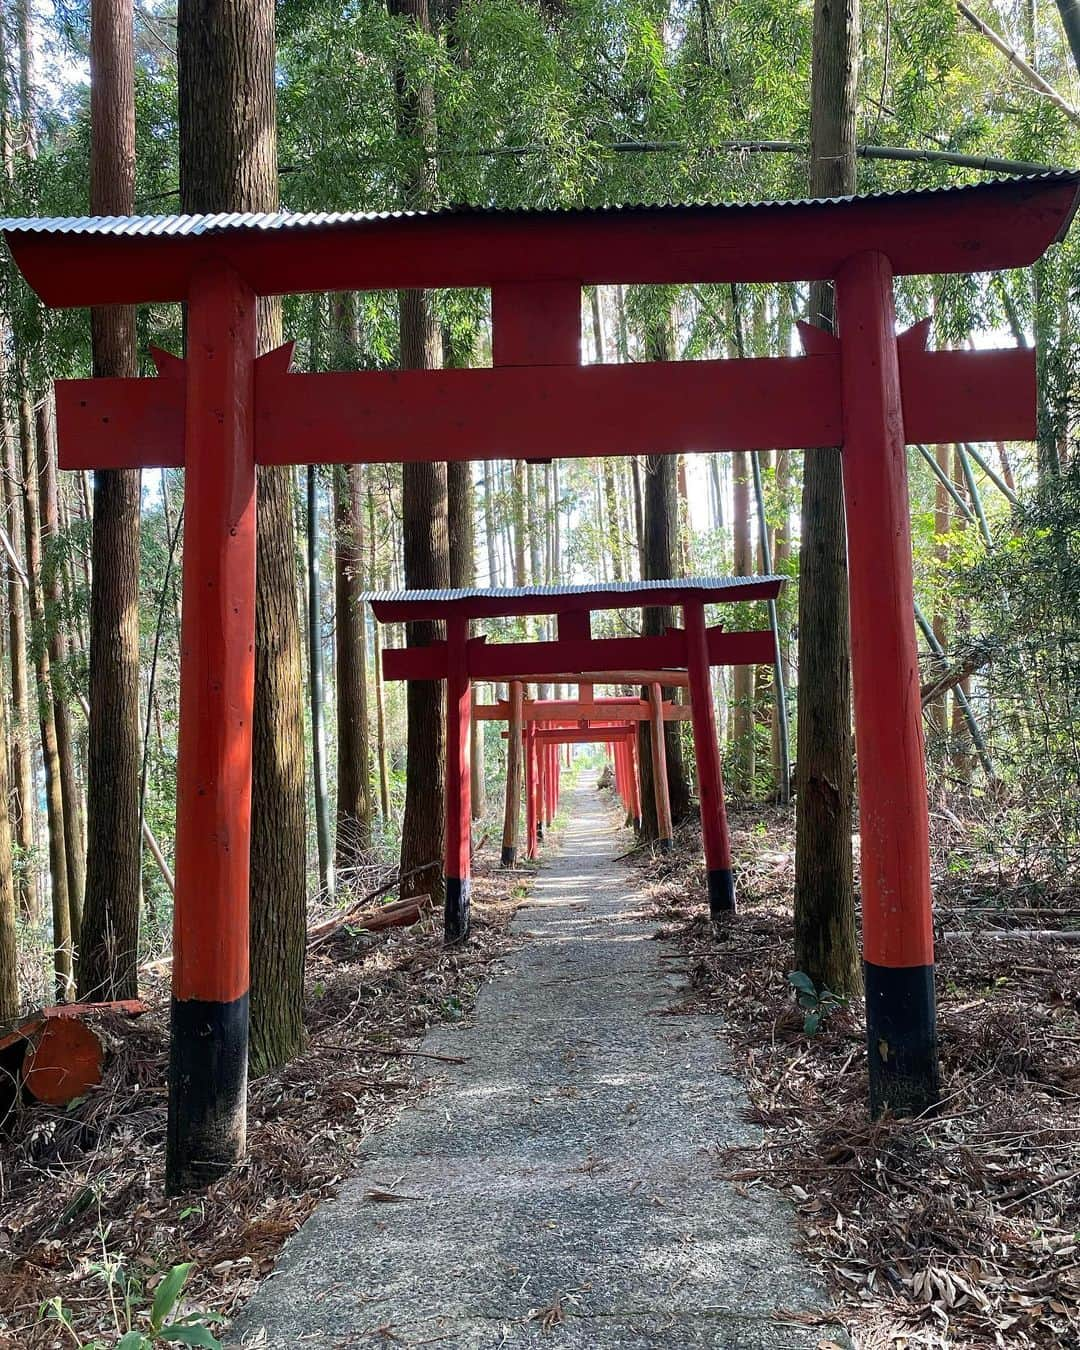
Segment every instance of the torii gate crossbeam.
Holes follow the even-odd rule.
[[[872,1108],[922,1111],[938,1094],[926,798],[921,746],[904,442],[1032,437],[1036,428],[1033,352],[926,352],[922,327],[905,342],[896,339],[892,277],[1024,267],[1035,261],[1070,224],[1080,175],[1061,173],[964,188],[816,202],[535,212],[457,210],[399,217],[277,214],[0,221],[15,262],[47,305],[66,306],[187,302],[189,333],[186,361],[164,360],[159,380],[59,382],[57,394],[60,464],[68,469],[183,464],[190,474],[186,503],[168,1187],[175,1192],[211,1181],[242,1154],[245,1135],[248,958],[247,907],[254,626],[254,488],[256,463],[551,456],[632,452],[647,430],[650,452],[842,445],[846,488],[856,729],[860,774],[864,940]],[[835,282],[840,341],[808,335],[808,356],[761,361],[580,368],[580,292],[590,284],[814,281]],[[316,291],[457,286],[492,288],[494,370],[290,375],[283,352],[255,358],[254,302],[258,296]]]

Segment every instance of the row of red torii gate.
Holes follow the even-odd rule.
[[[173,968],[166,1186],[175,1193],[211,1182],[244,1154],[246,1137],[251,740],[255,647],[255,493],[257,465],[565,457],[763,449],[840,450],[844,484],[861,843],[861,886],[871,1107],[927,1109],[939,1098],[929,863],[929,831],[916,646],[906,444],[1033,438],[1036,418],[1035,353],[1029,349],[927,351],[929,319],[897,334],[893,277],[1028,267],[1067,231],[1076,205],[1080,174],[1063,172],[964,187],[816,201],[532,211],[460,208],[417,214],[258,214],[2,220],[0,229],[22,274],[47,306],[186,303],[186,356],[159,359],[159,378],[57,381],[56,391],[61,468],[180,467],[186,468]],[[838,335],[802,326],[803,357],[581,365],[581,291],[587,285],[815,282],[834,283]],[[290,373],[290,347],[258,355],[257,298],[309,291],[490,288],[493,366],[480,369]],[[490,678],[462,622],[450,625],[442,671],[418,667],[411,678],[455,678],[449,724],[462,712],[461,649],[468,678]],[[401,659],[431,660],[411,649]]]
[[[552,817],[558,779],[556,747],[586,740],[611,745],[620,795],[636,819],[640,817],[636,724],[647,721],[660,849],[671,848],[672,832],[664,726],[688,717],[692,723],[710,910],[715,920],[734,909],[734,885],[710,672],[711,666],[771,664],[776,654],[772,630],[732,631],[706,624],[706,606],[776,599],[784,580],[778,577],[701,578],[525,588],[398,592],[371,596],[375,618],[382,623],[444,622],[447,639],[424,647],[384,648],[383,677],[392,680],[443,680],[446,686],[445,937],[451,943],[467,936],[471,829],[471,722],[474,717],[508,722],[508,749],[502,862],[512,865],[517,851],[516,831],[524,779],[528,857],[535,857],[542,828]],[[595,638],[590,631],[593,612],[643,607],[681,610],[683,626],[669,625],[660,635]],[[493,643],[468,634],[475,620],[556,615],[557,633],[555,640]],[[539,683],[577,683],[578,699],[524,701],[524,686]],[[471,684],[481,680],[509,684],[510,698],[501,704],[473,706]],[[640,685],[648,689],[648,698],[595,698],[595,685]],[[664,698],[664,692],[680,685],[689,688],[689,707]]]

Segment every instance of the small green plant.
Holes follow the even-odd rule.
[[[126,1271],[121,1262],[106,1253],[102,1260],[93,1267],[105,1283],[118,1338],[112,1345],[112,1350],[152,1350],[160,1344],[177,1344],[209,1350],[222,1350],[221,1342],[212,1334],[208,1324],[224,1321],[220,1314],[207,1311],[196,1311],[177,1317],[173,1316],[192,1269],[192,1263],[175,1264],[163,1277],[157,1286],[148,1312],[139,1310],[144,1298],[141,1282]],[[76,1350],[109,1350],[109,1342],[98,1337],[85,1343],[76,1330],[61,1298],[57,1295],[42,1306],[40,1316],[56,1320],[69,1335]]]
[[[813,981],[804,971],[792,971],[787,976],[788,983],[795,989],[798,1005],[805,1013],[804,1030],[807,1035],[815,1035],[832,1013],[847,1005],[848,1000],[825,987],[818,990]]]

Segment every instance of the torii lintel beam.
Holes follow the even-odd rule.
[[[618,670],[638,666],[687,668],[687,637],[681,629],[669,629],[662,635],[653,637],[566,639],[544,642],[500,643],[487,644],[483,637],[469,640],[465,648],[465,673],[471,680],[500,681],[519,679],[523,669],[542,676],[546,668],[558,673],[576,667],[589,671]],[[726,632],[718,627],[707,631],[709,662],[714,665],[769,665],[774,658],[774,642],[770,631]],[[424,647],[390,648],[383,651],[383,673],[386,680],[438,680],[447,677],[447,643],[441,642]]]
[[[599,365],[507,365],[478,369],[290,373],[291,343],[265,354],[255,362],[255,453],[257,463],[409,462],[432,459],[475,462],[512,452],[523,458],[559,457],[828,447],[844,440],[839,343],[828,335],[801,325],[807,356]],[[909,444],[1032,438],[1035,433],[1036,379],[1033,349],[927,352],[925,321],[898,339],[904,435]],[[156,352],[159,378],[57,381],[56,390],[60,463],[64,469],[183,467],[187,384],[184,361]]]
[[[626,698],[621,699],[585,701],[581,700],[547,700],[523,703],[522,721],[543,723],[568,719],[577,720],[617,716],[624,721],[649,721],[652,716],[648,700]],[[476,721],[510,721],[511,707],[508,701],[501,701],[495,704],[474,704],[471,710]],[[667,700],[661,705],[664,721],[683,721],[692,719],[692,711],[689,706]]]

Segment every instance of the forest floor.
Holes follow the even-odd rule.
[[[938,1114],[914,1120],[868,1120],[863,1011],[857,1000],[835,1012],[816,1035],[807,1035],[787,978],[792,969],[793,813],[755,807],[732,815],[740,913],[723,942],[713,938],[702,903],[703,879],[696,822],[683,828],[672,856],[635,859],[666,935],[687,952],[693,986],[685,1009],[720,1011],[762,1138],[716,1156],[721,1175],[749,1188],[764,1184],[786,1193],[796,1204],[803,1252],[821,1269],[850,1331],[863,1350],[919,1346],[971,1350],[993,1347],[1080,1347],[1080,944],[1053,935],[1075,927],[1080,894],[1064,889],[1033,891],[1030,880],[962,865],[964,823],[950,810],[934,812],[933,862],[937,921],[937,978],[944,1098]],[[990,935],[1001,928],[1040,929],[1038,937],[1004,940]]]
[[[531,881],[531,870],[499,871],[497,847],[488,845],[477,860],[473,892],[473,935],[469,945],[447,952],[441,943],[441,916],[429,916],[411,928],[367,934],[345,928],[309,952],[307,975],[308,1050],[288,1066],[250,1084],[247,1161],[200,1197],[164,1198],[168,981],[162,974],[145,994],[149,1013],[106,1029],[112,1049],[103,1086],[66,1110],[26,1104],[5,1122],[0,1147],[0,1346],[5,1350],[51,1350],[85,1343],[112,1347],[127,1326],[124,1298],[130,1294],[139,1324],[164,1273],[177,1263],[193,1262],[185,1305],[230,1316],[271,1268],[283,1243],[348,1176],[360,1141],[424,1091],[434,1064],[412,1052],[416,1037],[432,1024],[466,1016],[489,964],[510,947],[509,920]],[[58,1297],[75,1330],[73,1334],[42,1309]]]

